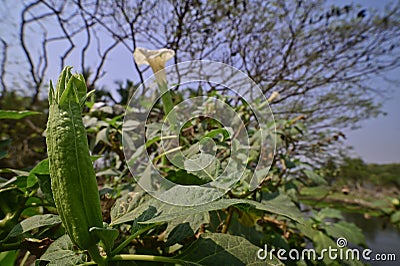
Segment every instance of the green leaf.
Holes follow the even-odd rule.
[[[17,265],[15,264],[18,254],[18,250],[10,250],[12,251],[8,251],[2,252],[0,254],[0,265]]]
[[[216,159],[213,155],[202,153],[201,155],[197,154],[184,161],[184,166],[188,173],[193,174],[197,176],[202,180],[209,182],[217,179],[220,167],[220,163],[218,159]]]
[[[9,233],[7,237],[8,238],[17,237],[31,230],[39,228],[43,226],[49,226],[58,224],[62,223],[58,215],[50,214],[45,214],[43,215],[36,215],[28,218],[22,221],[16,225],[14,227]]]
[[[323,208],[315,215],[315,219],[321,222],[328,218],[339,219],[344,219],[340,211],[336,209],[330,208]]]
[[[400,223],[400,211],[399,211],[395,212],[395,213],[391,215],[390,219],[391,223],[395,224]]]
[[[157,211],[152,219],[150,219],[143,223],[161,223],[171,221],[178,218],[192,216],[199,213],[213,211],[227,208],[230,206],[240,204],[245,204],[256,209],[284,216],[300,223],[304,222],[300,212],[287,196],[281,195],[269,200],[264,200],[262,203],[255,201],[243,199],[222,199],[202,205],[191,207],[185,207],[172,205],[153,199],[150,200],[139,206],[138,209],[133,209],[127,212],[116,219],[112,220],[112,224],[118,224],[134,220],[145,210],[150,206],[154,207]]]
[[[170,171],[166,177],[166,179],[167,179],[176,184],[185,185],[202,185],[206,183],[207,183],[207,181],[200,178],[196,175],[189,173],[186,171],[181,169],[177,171]]]
[[[261,246],[265,243],[270,243],[265,241],[266,239],[265,232],[263,231],[263,227],[257,224],[251,227],[243,226],[239,221],[237,212],[233,212],[233,217],[228,228],[228,233],[232,235],[240,236],[245,238],[252,243],[257,246]],[[220,227],[221,221],[226,219],[226,212],[222,211],[214,211],[210,213],[210,227],[215,230]]]
[[[108,133],[109,129],[108,128],[104,128],[102,129],[98,132],[96,136],[95,145],[97,145],[100,141],[108,145],[111,145],[108,139]]]
[[[233,236],[226,234],[213,234],[204,234],[181,254],[175,257],[176,258],[184,261],[189,265],[285,265],[273,256],[273,261],[263,261],[256,256],[260,248],[252,244],[244,238],[237,236]]]
[[[27,187],[33,187],[38,181],[36,177],[37,174],[45,175],[49,175],[49,163],[48,159],[44,159],[35,166],[29,173],[27,181]]]
[[[52,243],[47,250],[36,263],[36,265],[41,265],[39,264],[41,261],[45,262],[45,261],[49,262],[46,266],[69,265],[78,265],[84,263],[82,256],[77,254],[73,251],[73,244],[68,235],[64,235]]]
[[[355,260],[349,260],[341,261],[341,264],[336,263],[333,263],[333,260],[329,257],[328,252],[325,251],[330,249],[329,248],[333,249],[337,249],[338,247],[336,243],[329,237],[319,230],[314,236],[312,240],[313,240],[316,252],[321,256],[322,255],[321,253],[324,248],[323,262],[328,265],[359,265],[363,265],[363,263],[359,261]],[[343,253],[346,254],[346,250],[348,250],[345,246],[343,249]],[[316,261],[319,265],[320,261],[320,260]]]
[[[327,181],[322,177],[314,172],[310,170],[303,170],[304,174],[317,185],[328,185]]]
[[[166,230],[167,240],[166,245],[171,246],[184,240],[189,237],[194,236],[195,232],[199,229],[201,225],[208,222],[208,216],[204,213],[195,214],[190,216],[182,217],[174,220],[168,223],[168,226]]]
[[[53,193],[51,187],[51,180],[50,175],[48,175],[36,174],[37,177],[40,189],[44,195],[44,199],[53,204],[54,206],[54,202]]]
[[[156,208],[152,207],[154,206],[150,206],[135,219],[131,229],[131,233],[134,234],[139,235],[146,231],[152,227],[152,225],[142,224],[142,222],[149,220],[155,216],[157,212]]]
[[[336,248],[337,246],[335,242],[329,237],[322,232],[320,231],[318,231],[318,232],[314,234],[313,241],[315,249],[318,254],[322,254],[321,253],[324,249],[328,250],[330,248],[328,247]],[[327,254],[325,257],[324,255],[323,261],[328,264],[332,262],[332,261]]]
[[[228,130],[224,128],[220,128],[212,130],[205,134],[202,138],[213,138],[219,135],[221,135],[223,138],[222,137],[221,141],[228,139],[230,136],[230,134]]]
[[[114,242],[117,238],[120,232],[116,229],[104,227],[103,228],[97,227],[93,227],[89,229],[89,232],[102,241],[104,247],[107,254],[110,254],[111,251],[114,246]]]
[[[361,229],[355,225],[355,224],[342,221],[340,221],[336,223],[327,223],[324,227],[325,230],[327,234],[335,238],[339,238],[343,237],[349,242],[356,244],[366,245],[364,235]]]
[[[129,192],[124,195],[116,201],[111,210],[110,217],[111,215],[111,225],[119,224],[125,222],[132,221],[142,213],[138,213],[132,212],[139,206],[143,206],[146,199],[148,199],[143,191],[139,192]],[[141,210],[144,211],[145,209]]]
[[[0,110],[0,119],[21,119],[28,116],[36,115],[41,114],[40,112],[32,111],[23,111],[5,110]]]
[[[74,85],[76,90],[77,96],[79,100],[81,105],[83,105],[87,97],[87,89],[86,82],[83,75],[81,74],[74,74]]]

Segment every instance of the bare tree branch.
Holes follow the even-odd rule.
[[[2,48],[2,56],[0,66],[0,82],[2,86],[2,92],[0,98],[4,97],[8,90],[7,89],[6,80],[5,82],[6,68],[6,64],[8,60],[7,55],[8,51],[8,45],[6,41],[2,39],[1,38]]]

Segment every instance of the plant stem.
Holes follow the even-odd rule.
[[[22,266],[24,266],[29,257],[30,253],[31,252],[27,251],[26,252],[19,265]]]
[[[99,251],[97,245],[96,245],[89,247],[87,250],[90,256],[94,263],[95,263],[101,266],[106,266],[107,264],[106,258],[102,257],[99,253]]]
[[[21,244],[20,242],[15,242],[17,243],[0,243],[0,252],[6,251],[15,250],[19,249]]]
[[[182,264],[180,265],[186,264],[181,260],[168,257],[160,256],[149,255],[129,254],[120,254],[112,257],[107,260],[110,261],[142,261],[157,262],[161,262],[175,264]],[[83,264],[86,265],[94,265],[97,263],[93,261]]]
[[[161,97],[164,113],[165,117],[168,121],[170,125],[170,130],[174,131],[175,133],[177,124],[177,119],[175,113],[170,111],[172,110],[174,106],[171,95],[170,91],[168,89],[167,83],[164,79],[160,79],[159,83],[158,81],[157,83],[162,96]],[[162,158],[162,165],[167,165],[168,161],[166,155],[164,155],[160,158]]]
[[[116,248],[111,252],[110,257],[114,257],[123,249],[134,239],[143,233],[149,230],[157,225],[158,224],[152,224],[134,233],[130,236],[124,241]]]
[[[170,123],[170,128],[175,131],[176,122],[177,124],[177,119],[175,113],[171,112],[174,106],[171,95],[166,82],[161,82],[157,84],[159,85],[158,86],[162,95],[161,98],[163,106],[164,113],[166,118],[168,118],[168,122]]]
[[[227,233],[229,227],[233,214],[233,207],[229,207],[228,209],[228,213],[224,223],[221,230],[221,233]]]
[[[181,260],[168,257],[160,256],[148,255],[128,254],[121,254],[115,256],[110,259],[111,261],[128,260],[150,261],[157,262],[175,263],[179,263],[182,264],[182,262]]]

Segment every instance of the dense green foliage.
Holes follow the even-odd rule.
[[[384,92],[373,87],[369,79],[400,66],[399,26],[400,6],[379,12],[352,5],[335,6],[319,0],[190,1],[123,0],[117,1],[36,1],[26,0],[21,8],[20,21],[8,27],[14,33],[2,35],[0,50],[0,264],[71,265],[91,265],[95,263],[90,254],[100,254],[111,265],[160,265],[169,264],[192,265],[361,265],[361,261],[327,257],[285,260],[279,256],[278,249],[300,252],[312,247],[319,256],[329,247],[336,248],[338,239],[345,238],[352,247],[363,248],[366,244],[361,230],[345,220],[340,210],[344,209],[387,218],[400,228],[400,202],[398,191],[388,194],[381,186],[399,186],[398,165],[369,165],[358,159],[345,158],[340,154],[343,129],[358,127],[360,121],[382,114],[381,105],[377,96]],[[186,207],[171,205],[151,197],[142,190],[128,167],[135,162],[134,156],[124,154],[122,130],[129,99],[137,88],[135,84],[144,81],[148,70],[132,63],[132,74],[123,73],[124,52],[131,55],[137,46],[144,43],[149,46],[174,49],[174,63],[189,60],[213,59],[237,67],[258,84],[265,98],[279,92],[279,96],[271,101],[276,123],[257,125],[254,113],[246,102],[217,85],[194,86],[185,91],[173,90],[167,107],[164,99],[156,103],[148,118],[145,148],[149,155],[149,162],[137,165],[145,168],[152,164],[164,179],[183,185],[201,185],[212,181],[228,163],[229,156],[246,162],[244,175],[223,198],[196,207]],[[55,171],[47,159],[45,141],[55,142],[63,138],[53,129],[46,130],[48,111],[47,84],[51,74],[65,67],[66,62],[73,62],[83,73],[88,91],[98,90],[83,103],[83,114],[75,114],[77,121],[81,119],[87,135],[79,135],[81,147],[73,152],[88,154],[85,165],[92,176],[95,169],[104,226],[97,216],[95,227],[86,228],[89,217],[82,215],[86,206],[83,198],[65,197],[65,206],[74,206],[70,216],[82,218],[85,223],[74,222],[73,226],[101,240],[91,253],[67,234],[69,224],[60,206],[63,202],[62,194],[75,188],[66,186],[63,193],[54,196],[50,177]],[[245,124],[252,148],[259,149],[260,127],[266,127],[276,139],[276,152],[267,154],[273,162],[269,171],[260,171],[255,166],[258,158],[253,154],[247,157],[246,149],[235,142],[228,129],[216,120],[200,116],[185,122],[179,135],[179,144],[185,156],[195,158],[208,137],[215,143],[217,159],[200,171],[180,169],[169,160],[161,142],[161,123],[166,111],[187,98],[199,95],[213,97],[232,107]],[[99,89],[99,82],[104,77],[115,81],[115,69],[134,81],[118,82],[117,88]],[[71,152],[59,166],[67,169],[67,164],[82,167]],[[261,181],[254,191],[249,180],[254,172]],[[141,121],[134,118],[128,121],[133,130]],[[164,199],[184,197],[180,194],[166,194]],[[74,124],[60,125],[60,130],[71,130]],[[257,256],[268,245],[264,259]],[[54,147],[52,155],[64,154]],[[98,202],[96,194],[96,202],[90,202],[98,210]],[[206,111],[206,107],[200,106],[195,111]],[[370,184],[374,185],[369,194],[366,189]],[[121,53],[123,58],[108,58]],[[22,92],[33,97],[24,97],[16,92]],[[142,175],[151,178],[150,170]]]
[[[88,135],[89,148],[92,153],[102,201],[103,221],[108,223],[108,228],[118,229],[119,237],[109,230],[95,230],[102,240],[101,250],[107,250],[110,265],[118,265],[122,261],[158,261],[164,263],[215,265],[220,261],[233,265],[258,264],[296,264],[296,261],[280,261],[275,255],[271,255],[272,261],[263,261],[257,258],[257,251],[266,244],[271,248],[295,249],[300,251],[311,243],[318,254],[328,246],[336,247],[335,238],[344,237],[354,245],[366,245],[361,230],[344,220],[340,213],[330,208],[317,208],[315,212],[303,214],[297,191],[299,187],[327,184],[323,177],[314,172],[307,163],[290,157],[290,147],[300,141],[307,130],[298,118],[277,121],[278,151],[271,170],[260,187],[254,191],[249,191],[245,182],[238,183],[233,190],[220,200],[196,207],[181,207],[168,205],[146,195],[135,183],[127,168],[122,150],[121,135],[124,107],[124,102],[107,105],[107,97],[100,93],[103,103],[93,95],[86,104],[83,119]],[[50,184],[48,161],[44,159],[29,171],[2,168],[1,172],[12,176],[2,180],[0,191],[1,202],[0,249],[4,255],[2,261],[15,260],[16,249],[26,252],[24,260],[37,257],[42,264],[48,262],[63,266],[66,262],[78,264],[90,260],[84,253],[78,252],[60,224],[54,204]],[[220,125],[210,120],[192,120],[183,128],[193,128],[192,134],[184,134],[181,140],[191,148],[203,134],[214,132]],[[160,167],[169,179],[194,184],[203,178],[202,173],[195,172],[185,173],[167,164],[159,160]],[[308,260],[312,264],[360,264],[356,261],[333,261],[325,257],[323,261]],[[160,147],[157,141],[150,140],[149,151],[157,155]],[[238,104],[237,112],[250,116],[249,110]],[[214,134],[216,142],[223,140],[223,135]],[[174,93],[174,99],[180,101],[179,93]],[[220,99],[227,100],[221,94]]]
[[[345,155],[341,160],[335,162],[331,159],[327,160],[323,167],[320,171],[324,174],[331,183],[333,182],[350,185],[357,183],[383,187],[387,187],[388,188],[393,186],[398,189],[400,186],[400,163],[381,164],[369,163],[364,162],[361,158],[352,158]]]
[[[388,186],[386,187],[395,186],[400,189],[400,163],[384,164],[368,164],[362,161],[362,159],[354,159],[346,158],[343,163],[340,167],[340,174],[344,180],[345,179],[357,180],[361,182],[367,182],[379,186]]]

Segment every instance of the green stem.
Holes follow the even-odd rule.
[[[26,263],[29,257],[30,253],[29,251],[26,251],[24,256],[21,261],[19,265],[22,266],[24,266]]]
[[[228,231],[229,225],[230,225],[233,214],[233,207],[229,206],[231,207],[228,207],[228,213],[224,223],[222,227],[221,232],[222,233],[226,234]]]
[[[121,254],[115,256],[110,259],[111,261],[130,260],[146,261],[161,262],[179,264],[183,264],[183,261],[181,260],[168,257],[159,256],[149,255],[126,254],[125,254]]]
[[[161,98],[163,106],[164,113],[166,118],[168,118],[168,121],[172,130],[175,130],[175,126],[177,125],[177,119],[175,113],[170,113],[172,110],[174,106],[171,94],[169,90],[166,82],[161,82],[163,83],[158,83],[158,86],[162,95]]]
[[[157,262],[161,262],[175,264],[179,264],[183,265],[184,261],[181,260],[168,257],[149,255],[128,254],[119,254],[121,255],[116,255],[110,258],[109,261],[142,261]],[[94,265],[97,263],[93,261],[83,264],[86,265]]]
[[[90,256],[94,263],[99,265],[101,266],[105,266],[107,265],[107,261],[106,258],[102,257],[99,253],[99,251],[97,245],[90,246],[87,250]]]
[[[14,250],[20,249],[20,247],[21,243],[19,242],[15,242],[17,243],[0,243],[0,252]]]
[[[148,226],[147,226],[144,228],[140,230],[139,230],[130,236],[124,241],[116,248],[111,252],[110,257],[114,257],[117,254],[123,249],[134,239],[143,233],[149,230],[157,225],[158,224],[152,224]]]
[[[165,117],[168,121],[170,125],[170,129],[173,131],[177,130],[176,129],[177,124],[177,120],[176,116],[174,112],[171,112],[174,106],[171,95],[170,90],[169,92],[167,84],[164,80],[157,84],[159,88],[162,95],[161,98]],[[164,155],[160,158],[162,158],[162,165],[167,165],[168,163],[167,157]]]

